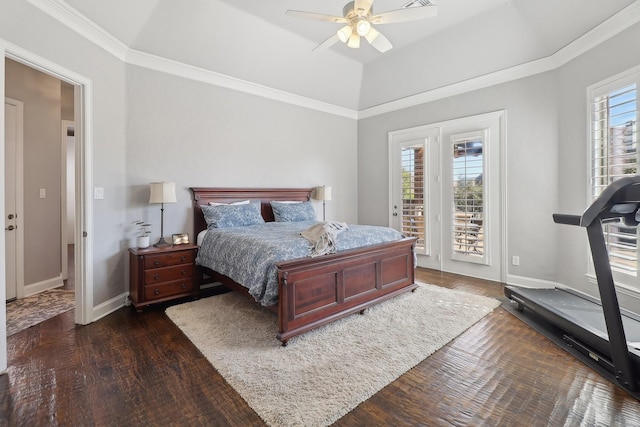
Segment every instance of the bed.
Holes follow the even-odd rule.
[[[337,253],[313,257],[308,256],[277,262],[275,266],[277,285],[277,303],[266,307],[277,313],[279,330],[276,337],[284,345],[293,337],[356,312],[363,313],[367,307],[406,292],[415,290],[417,286],[414,282],[414,252],[415,238],[402,238],[393,241],[341,251]],[[260,213],[265,222],[274,222],[274,214],[270,201],[304,202],[309,201],[313,188],[260,189],[256,188],[211,188],[191,187],[193,203],[194,237],[207,228],[203,207],[215,203],[231,204],[249,200],[260,203]],[[254,300],[247,287],[222,274],[202,265],[198,265],[200,287],[211,282],[217,282]]]

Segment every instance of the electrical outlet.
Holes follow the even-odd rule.
[[[519,266],[520,264],[520,260],[519,256],[513,256],[512,259],[512,264],[515,266]]]

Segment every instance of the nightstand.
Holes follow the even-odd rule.
[[[143,249],[135,248],[130,248],[130,300],[139,313],[146,306],[156,303],[168,301],[182,297],[198,295],[198,290],[195,261],[198,245],[176,245],[164,247],[152,247]]]

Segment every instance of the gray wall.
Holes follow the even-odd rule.
[[[22,225],[24,229],[24,285],[27,286],[59,277],[61,273],[61,237],[60,233],[61,215],[61,144],[60,139],[61,103],[60,80],[10,60],[7,60],[5,71],[5,95],[24,102],[24,138],[23,145],[24,215]],[[40,198],[40,189],[46,190],[46,198]]]
[[[356,136],[356,121],[164,74],[125,64],[25,2],[9,0],[2,5],[6,13],[0,14],[0,37],[91,81],[92,85],[93,186],[104,188],[104,200],[91,200],[93,215],[93,282],[94,307],[127,291],[127,251],[133,236],[131,221],[141,218],[154,224],[152,239],[159,238],[160,206],[148,204],[148,183],[157,180],[176,181],[179,203],[165,206],[165,236],[179,232],[192,232],[189,186],[309,187],[324,184],[333,186],[333,200],[327,203],[327,217],[353,222],[357,219]],[[319,213],[322,205],[316,204]]]
[[[131,65],[127,71],[127,148],[126,155],[129,217],[131,221],[139,218],[152,223],[152,240],[159,238],[160,206],[148,204],[150,181],[176,181],[177,204],[165,205],[165,236],[175,233],[193,232],[190,187],[205,186],[236,187],[312,187],[323,184],[332,186],[334,200],[327,202],[327,218],[353,222],[357,219],[356,121],[157,72]],[[321,215],[321,204],[315,202],[316,211]]]
[[[125,67],[121,61],[23,1],[17,0],[5,0],[2,6],[3,12],[0,16],[0,38],[84,77],[92,82],[92,103],[89,107],[93,114],[93,185],[105,188],[105,199],[93,201],[93,230],[88,230],[93,236],[93,261],[93,278],[94,306],[124,293],[125,259],[121,238],[127,219],[126,208],[125,145],[125,116],[124,87]],[[60,87],[58,82],[57,92],[59,98]]]
[[[552,73],[544,73],[527,79],[523,79],[481,90],[359,121],[358,141],[359,223],[388,225],[388,186],[388,132],[423,125],[500,110],[507,110],[507,158],[506,175],[507,183],[506,206],[508,214],[507,222],[508,256],[520,255],[520,267],[510,267],[509,274],[551,280],[555,277],[556,242],[554,237],[555,227],[551,218],[557,199],[557,175],[556,156],[558,140],[558,126],[557,83]]]
[[[593,294],[597,288],[586,279],[588,245],[584,229],[558,225],[552,222],[552,212],[581,214],[588,205],[587,196],[588,174],[587,167],[587,87],[640,64],[640,25],[636,25],[556,70],[465,94],[358,121],[358,168],[359,222],[386,225],[388,220],[388,132],[502,109],[507,110],[507,156],[506,163],[508,260],[513,255],[520,256],[521,266],[508,265],[508,274],[516,279],[523,277],[559,283]],[[626,297],[625,305],[639,311]]]
[[[154,223],[153,239],[159,236],[159,207],[148,205],[148,182],[159,180],[175,180],[178,190],[178,204],[165,206],[165,235],[192,230],[188,186],[311,186],[324,184],[333,186],[334,200],[327,203],[328,218],[386,225],[388,208],[387,136],[389,131],[503,109],[507,110],[507,203],[508,255],[520,255],[521,266],[508,268],[512,275],[568,282],[584,273],[583,238],[552,223],[550,216],[555,211],[580,212],[585,206],[585,86],[640,62],[637,42],[640,31],[638,25],[584,56],[555,71],[399,111],[356,121],[127,65],[21,0],[5,0],[0,18],[0,37],[91,80],[93,125],[93,185],[105,188],[105,200],[93,200],[93,252],[94,306],[126,292],[126,252],[132,236],[131,221],[141,218]],[[368,87],[375,78],[366,76],[362,87]],[[375,99],[363,100],[364,105],[375,103]],[[372,67],[372,73],[384,72]]]
[[[587,87],[640,65],[640,25],[637,24],[614,38],[600,45],[558,70],[557,77],[559,82],[560,96],[561,125],[559,130],[561,141],[558,145],[559,172],[558,183],[559,191],[558,210],[562,212],[580,214],[589,204],[586,182],[589,173],[587,169],[588,159]],[[559,227],[557,233],[558,257],[558,281],[595,295],[597,290],[594,284],[588,282],[585,276],[587,265],[590,261],[588,254],[588,244],[585,231],[577,227]],[[640,312],[640,303],[627,305],[629,299],[621,296],[621,301],[635,312]]]

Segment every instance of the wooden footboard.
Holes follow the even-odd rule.
[[[399,241],[361,248],[321,257],[300,259],[278,263],[279,301],[279,331],[277,338],[285,345],[290,338],[356,312],[361,312],[370,306],[405,292],[414,290],[417,286],[414,281],[414,259],[413,248],[416,238],[406,238]]]
[[[278,263],[279,304],[268,308],[278,313],[279,327],[278,339],[284,344],[292,337],[356,312],[363,312],[367,307],[416,288],[414,281],[414,259],[413,248],[416,238],[407,238],[400,240],[313,258],[308,257]],[[269,201],[306,201],[310,199],[313,188],[299,189],[213,188],[191,188],[193,193],[194,213],[194,238],[207,226],[200,206],[211,202],[230,203],[247,200],[260,200],[262,215],[265,221],[273,221],[274,217]],[[204,271],[212,281],[216,281],[251,298],[246,288],[227,277],[203,267],[199,267],[201,278]]]

